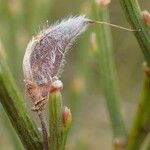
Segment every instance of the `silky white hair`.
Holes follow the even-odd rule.
[[[52,80],[53,77],[60,77],[64,63],[65,57],[67,52],[70,48],[70,47],[78,36],[85,31],[87,27],[91,24],[91,20],[87,18],[83,15],[79,16],[72,16],[62,20],[62,21],[56,23],[47,28],[42,30],[39,34],[30,41],[27,47],[24,57],[23,64],[23,68],[25,79],[34,82],[38,84],[43,84],[47,83]]]

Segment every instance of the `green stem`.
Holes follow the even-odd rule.
[[[42,144],[39,137],[39,133],[37,128],[33,121],[29,116],[24,104],[24,101],[23,101],[18,89],[17,88],[15,84],[11,74],[6,64],[4,59],[1,56],[0,59],[0,101],[6,112],[13,126],[16,130],[26,150],[41,150],[42,148]]]
[[[64,134],[63,143],[62,150],[65,150],[66,146],[67,139],[68,135],[69,128],[65,128],[67,129],[64,129],[63,136]]]
[[[139,43],[143,53],[148,65],[150,65],[150,31],[146,25],[145,25],[142,13],[137,0],[120,0],[120,2],[121,4],[127,19],[132,27],[132,28],[136,30],[141,30],[133,33],[135,34],[135,35],[137,39],[138,43]]]
[[[146,150],[150,150],[150,133],[148,136],[148,142],[146,146]]]
[[[23,150],[24,149],[22,144],[17,134],[12,126],[12,124],[11,124],[9,119],[7,115],[1,105],[0,106],[0,112],[1,116],[0,114],[1,120],[0,121],[2,121],[2,125],[3,125],[5,130],[8,134],[10,138],[11,142],[12,140],[13,148],[19,150]]]
[[[99,26],[101,27],[96,27],[97,43],[98,47],[97,56],[98,54],[99,65],[101,76],[101,80],[104,93],[109,114],[112,126],[113,132],[115,138],[125,138],[126,136],[126,132],[125,125],[123,119],[119,102],[120,96],[119,98],[119,94],[118,87],[116,77],[116,69],[115,67],[113,54],[112,47],[112,43],[110,29],[108,26],[100,25]],[[93,1],[93,14],[97,20],[109,22],[109,17],[107,8],[104,8],[100,9],[99,6],[97,6],[94,0]]]
[[[49,97],[49,129],[50,137],[49,146],[50,150],[62,150],[63,138],[63,132],[62,115],[62,97],[60,92],[58,91],[51,93]]]
[[[139,150],[141,145],[150,131],[150,68],[146,68],[145,71],[143,83],[143,89],[141,99],[138,105],[137,111],[135,117],[131,130],[130,135],[129,133],[128,144],[127,149],[130,150]]]

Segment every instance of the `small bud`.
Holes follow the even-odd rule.
[[[70,127],[70,125],[72,121],[72,116],[71,112],[69,108],[65,106],[62,113],[62,119],[64,127],[66,128]]]
[[[50,93],[60,90],[63,88],[63,83],[59,80],[57,80],[53,82],[52,83],[50,86]]]
[[[96,33],[94,32],[92,32],[90,36],[90,41],[92,48],[92,49],[94,53],[97,49],[97,44],[96,37]]]
[[[146,25],[150,27],[150,15],[149,11],[145,10],[143,12],[143,17],[146,24]]]
[[[111,1],[112,0],[96,0],[97,5],[99,6],[103,6],[103,7],[108,5]]]

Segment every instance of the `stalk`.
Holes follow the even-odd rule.
[[[146,150],[149,150],[150,148],[150,133],[148,139],[148,145],[147,143],[146,147],[147,145]]]
[[[62,120],[61,115],[62,117],[62,97],[60,92],[58,91],[51,93],[49,97],[49,131],[50,135],[49,146],[51,150],[62,150],[63,136],[62,138],[63,131],[63,127]]]
[[[69,129],[72,120],[72,116],[70,111],[71,110],[66,107],[62,108],[62,99],[61,92],[59,90],[52,92],[49,96],[49,131],[50,135],[49,142],[49,146],[50,150],[65,150],[66,143]]]
[[[141,98],[139,102],[133,123],[131,130],[129,133],[128,144],[127,149],[130,150],[139,150],[142,144],[146,138],[148,134],[150,131],[150,91],[149,93],[150,87],[150,67],[149,69],[146,65],[145,67],[143,81],[143,88]]]
[[[140,7],[137,0],[120,0],[121,5],[124,12],[128,21],[132,27],[134,29],[139,30],[138,32],[134,32],[134,34],[141,48],[143,54],[147,63],[147,65],[148,75],[145,71],[143,85],[143,90],[141,99],[139,103],[133,124],[131,130],[129,134],[128,145],[127,149],[137,150],[141,148],[140,147],[149,131],[148,125],[150,121],[150,114],[149,99],[150,94],[149,89],[149,84],[150,80],[149,76],[150,70],[149,72],[150,58],[150,31],[147,25],[145,24],[142,12],[141,11]]]
[[[95,28],[96,32],[97,44],[97,52],[98,60],[101,76],[101,81],[105,98],[107,107],[111,122],[113,133],[115,140],[119,140],[120,145],[122,148],[124,144],[124,140],[126,136],[126,130],[125,125],[122,114],[120,104],[120,98],[117,81],[116,76],[116,70],[114,62],[114,58],[112,48],[112,41],[111,36],[110,29],[108,26],[102,25],[98,25],[100,26]],[[105,21],[105,22],[109,22],[109,18],[108,9],[105,7],[101,7],[96,4],[94,0],[92,2],[92,4],[93,14],[96,20]]]
[[[30,117],[25,107],[24,102],[18,90],[7,65],[4,58],[3,57],[1,52],[0,55],[0,97],[0,101],[8,116],[12,124],[20,138],[26,150],[42,150],[42,144],[39,137],[39,133],[37,128],[35,124],[31,118]]]
[[[43,110],[39,110],[37,111],[39,118],[39,119],[41,123],[42,132],[43,140],[43,150],[48,150],[48,135],[46,125],[44,118]]]
[[[124,12],[128,21],[132,27],[133,29],[138,30],[140,31],[134,32],[134,34],[140,46],[144,56],[149,67],[150,63],[150,31],[147,25],[145,24],[141,10],[137,0],[120,0],[121,5]]]
[[[12,142],[11,142],[14,149],[21,150],[23,150],[24,149],[22,144],[17,134],[12,126],[10,121],[7,115],[1,105],[0,106],[0,112],[1,116],[0,114],[1,118],[0,121],[2,121],[2,125],[3,125],[5,130],[8,134],[10,139]]]

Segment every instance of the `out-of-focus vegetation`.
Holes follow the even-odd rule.
[[[73,46],[72,50],[67,57],[67,63],[65,67],[65,71],[62,76],[62,80],[64,84],[63,95],[63,102],[71,108],[73,116],[73,124],[67,142],[67,149],[72,150],[91,150],[100,149],[107,150],[111,149],[113,137],[110,122],[103,97],[101,83],[99,80],[100,76],[98,62],[98,58],[94,56],[96,52],[92,47],[90,41],[90,35],[95,29],[91,26],[76,42],[75,46]],[[6,59],[15,79],[17,84],[25,98],[22,68],[22,60],[27,44],[34,34],[35,35],[45,26],[47,26],[47,19],[49,24],[53,23],[59,19],[72,15],[86,14],[89,18],[93,17],[91,0],[75,0],[77,1],[69,0],[0,0],[0,39],[6,53],[7,57]],[[144,59],[138,44],[132,32],[112,28],[113,47],[119,85],[121,93],[121,110],[124,116],[127,129],[130,129],[131,124],[140,95],[142,79],[142,66]],[[13,129],[2,107],[0,107],[0,150],[11,150],[22,149],[19,139]],[[113,23],[128,27],[128,25],[120,6],[119,1],[115,0],[109,5],[110,18],[110,22]],[[150,9],[150,1],[138,1],[143,9]],[[30,112],[30,102],[26,100],[28,106]],[[31,112],[36,121],[37,119],[33,112]]]

